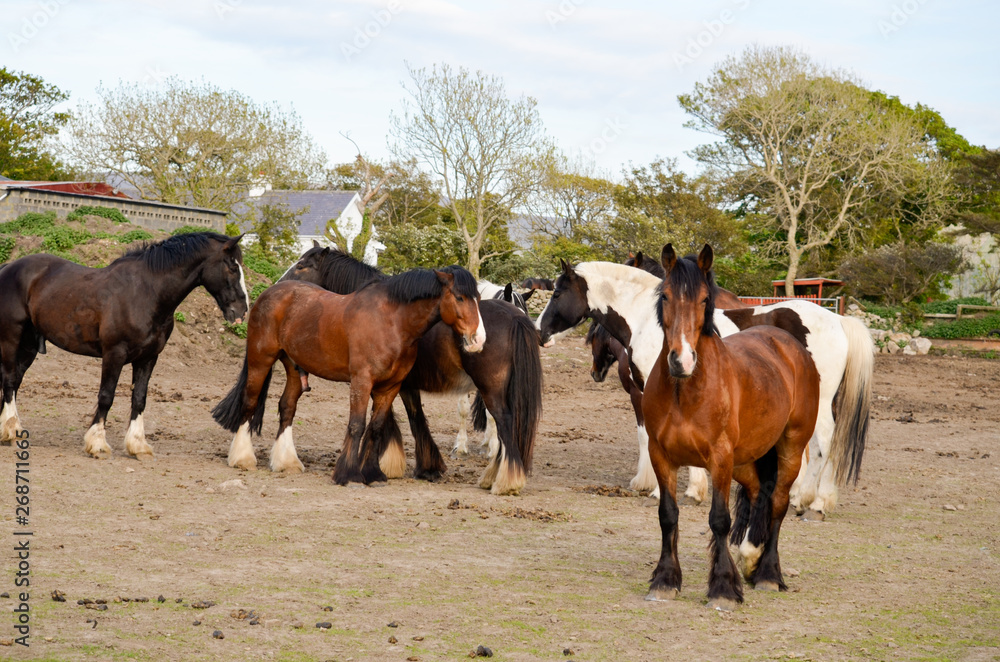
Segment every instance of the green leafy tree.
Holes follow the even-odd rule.
[[[252,209],[249,218],[244,220],[242,225],[246,232],[255,234],[261,255],[272,262],[285,263],[297,257],[297,248],[299,221],[301,215],[308,212],[309,206],[296,211],[291,210],[285,205],[271,205],[265,204]]]
[[[906,114],[886,107],[847,74],[822,67],[802,53],[789,48],[750,47],[738,57],[727,57],[705,83],[697,83],[692,93],[679,96],[681,107],[694,118],[686,125],[718,137],[719,141],[698,147],[692,154],[726,183],[734,201],[768,221],[772,237],[766,246],[772,254],[782,256],[786,266],[786,293],[790,295],[804,259],[812,252],[837,244],[850,249],[861,244],[865,234],[873,229],[872,219],[889,219],[890,227],[930,228],[950,214],[946,206],[956,197],[933,144],[926,140],[926,129]],[[919,212],[919,218],[907,217],[907,205]],[[877,204],[883,207],[876,216],[870,212]]]
[[[114,89],[98,88],[98,103],[80,105],[69,124],[68,156],[76,163],[90,171],[115,174],[137,189],[143,199],[229,211],[245,199],[250,188],[264,181],[277,188],[299,189],[322,179],[325,156],[314,143],[294,111],[287,111],[275,104],[260,104],[234,90],[224,90],[206,82],[187,82],[172,77],[156,88],[124,83]]]
[[[54,85],[46,84],[42,78],[23,72],[10,71],[6,68],[0,68],[0,175],[17,180],[57,180],[69,178],[70,174],[65,168],[46,148],[46,140],[59,132],[69,119],[68,113],[54,111],[57,105],[68,99],[68,94]]]
[[[847,284],[848,289],[856,296],[881,300],[890,305],[898,305],[912,301],[923,295],[937,295],[950,277],[965,268],[961,249],[954,245],[932,242],[921,245],[915,245],[900,241],[850,258],[841,267],[841,274]]]

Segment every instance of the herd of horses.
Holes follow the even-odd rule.
[[[496,494],[518,494],[530,473],[542,402],[541,350],[589,318],[594,324],[586,336],[593,352],[592,377],[602,381],[613,363],[636,411],[640,469],[630,485],[658,496],[662,544],[647,600],[670,600],[679,592],[677,472],[680,466],[691,466],[687,499],[705,501],[711,478],[709,606],[729,610],[742,600],[742,579],[761,590],[784,590],[777,545],[781,525],[789,506],[821,516],[836,504],[837,485],[858,479],[867,434],[873,363],[872,341],[862,324],[802,301],[749,308],[715,284],[709,245],[696,256],[679,257],[667,243],[658,263],[639,253],[626,265],[605,262],[565,263],[556,282],[532,279],[521,284],[524,293],[478,281],[461,266],[414,270],[390,276],[339,251],[314,245],[250,306],[243,274],[240,239],[202,231],[136,247],[103,269],[87,268],[50,255],[30,255],[0,267],[0,443],[11,443],[22,430],[16,397],[25,373],[48,341],[67,351],[103,359],[97,409],[85,436],[85,452],[96,457],[111,452],[104,427],[123,365],[132,364],[132,409],[124,446],[129,455],[151,454],[142,419],[149,377],[173,328],[175,309],[195,287],[205,286],[229,322],[247,321],[246,355],[234,387],[211,411],[215,421],[234,434],[227,459],[231,467],[255,468],[252,434],[260,435],[273,366],[280,361],[287,377],[278,405],[279,429],[268,460],[272,471],[302,471],[292,434],[297,403],[312,376],[350,383],[350,418],[332,478],[337,484],[368,483],[401,477],[407,468],[401,434],[390,405],[400,395],[415,442],[415,478],[436,480],[447,468],[423,413],[420,392],[457,394],[460,414],[472,410],[478,430],[488,430],[491,459],[478,484]],[[536,322],[528,316],[524,301],[536,289],[551,289],[551,298]],[[729,503],[732,480],[739,484],[732,516]],[[467,450],[459,439],[454,452]]]

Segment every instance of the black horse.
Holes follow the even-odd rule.
[[[51,255],[39,254],[20,258],[0,271],[0,357],[3,408],[0,412],[0,443],[10,443],[21,429],[15,399],[24,375],[47,340],[68,352],[102,358],[102,375],[96,411],[85,437],[85,451],[95,457],[112,451],[106,440],[105,423],[124,364],[132,364],[132,410],[124,448],[130,455],[153,454],[145,439],[143,419],[148,382],[159,355],[173,330],[175,309],[194,288],[203,285],[215,299],[228,322],[240,322],[249,307],[242,267],[239,238],[208,232],[184,234],[134,249],[104,268],[89,268]]]
[[[436,480],[446,469],[445,462],[431,434],[421,406],[420,392],[466,394],[474,388],[479,390],[486,408],[496,420],[501,446],[482,476],[480,486],[497,494],[516,494],[523,486],[530,471],[535,436],[541,408],[542,375],[537,331],[529,317],[505,301],[482,300],[479,309],[488,335],[483,350],[475,355],[462,351],[460,342],[447,325],[437,324],[420,339],[416,361],[400,391],[415,441],[416,466],[414,476],[419,479]],[[305,280],[340,294],[349,294],[371,281],[388,278],[380,271],[337,250],[314,245],[280,280]],[[386,447],[382,451],[380,464],[387,477],[402,477],[405,466],[401,433],[390,416]]]

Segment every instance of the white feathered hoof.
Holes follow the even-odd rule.
[[[85,452],[93,457],[99,458],[112,455],[112,450],[106,440],[106,432],[103,423],[96,423],[90,427],[84,437],[85,445]]]
[[[17,435],[23,431],[16,408],[16,399],[12,399],[11,403],[5,403],[0,411],[0,445],[10,445],[17,439]]]
[[[131,421],[125,436],[125,448],[128,454],[137,458],[143,456],[151,457],[154,453],[152,448],[147,442],[145,437],[143,417],[141,413],[137,418]]]
[[[270,456],[270,468],[272,472],[301,473],[305,471],[304,466],[298,457],[297,452],[294,446],[292,428],[289,426],[282,431],[272,448]]]
[[[406,461],[405,452],[401,444],[394,441],[389,443],[379,460],[379,467],[388,479],[395,479],[404,477],[406,467]]]
[[[505,457],[501,463],[495,479],[491,487],[491,493],[498,496],[507,495],[518,495],[526,483],[526,476],[523,468],[511,462]]]
[[[231,444],[228,456],[228,465],[233,468],[243,469],[248,470],[256,468],[257,462],[252,445],[249,427],[249,422],[245,422],[238,430]]]
[[[499,464],[495,456],[488,464],[481,477],[479,483],[480,488],[490,490],[493,486],[497,476],[499,468]]]

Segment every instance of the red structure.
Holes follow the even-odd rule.
[[[46,190],[81,195],[111,197],[130,199],[130,197],[116,188],[104,182],[61,182],[39,181],[9,181],[10,185],[39,190]]]
[[[824,297],[824,286],[828,291],[843,285],[843,281],[823,278],[810,278],[793,280],[795,297],[788,297],[778,293],[784,291],[785,280],[772,280],[774,291],[773,297],[738,297],[745,303],[751,305],[766,305],[780,302],[795,298],[806,299],[835,311],[839,314],[844,314],[844,297]]]

